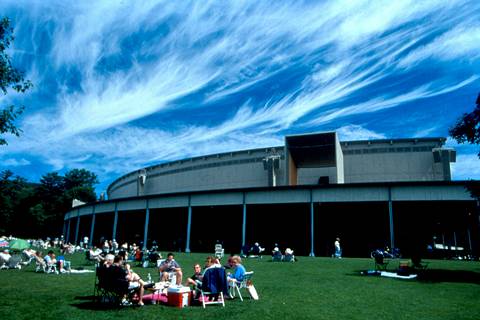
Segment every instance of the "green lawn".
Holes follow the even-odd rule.
[[[33,265],[23,270],[0,270],[0,319],[195,319],[391,319],[480,319],[480,262],[431,260],[424,280],[402,280],[379,277],[360,276],[358,271],[373,268],[372,259],[340,259],[300,257],[298,263],[271,263],[268,258],[245,261],[246,270],[255,270],[254,283],[260,296],[259,302],[247,299],[242,303],[239,299],[227,301],[225,309],[218,305],[208,306],[205,310],[200,307],[181,309],[157,305],[147,305],[143,308],[129,307],[111,310],[100,309],[91,303],[89,299],[93,292],[94,274],[59,275],[35,273]],[[191,275],[193,262],[203,262],[206,254],[178,254],[176,258],[182,266],[186,276]],[[77,254],[70,257],[74,267],[85,266],[84,254]],[[153,268],[134,267],[135,271],[144,276],[148,273],[157,274]],[[393,269],[398,266],[398,262],[392,261],[389,266]]]

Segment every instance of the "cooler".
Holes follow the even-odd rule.
[[[169,287],[167,293],[167,305],[182,308],[190,305],[191,293],[190,288],[188,287],[182,287],[172,286],[174,287]]]

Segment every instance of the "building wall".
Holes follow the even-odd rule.
[[[222,189],[258,187],[268,187],[268,177],[262,161],[267,156],[272,154],[271,148],[262,148],[187,159],[159,165],[146,168],[147,178],[144,186],[139,184],[138,176],[141,170],[135,171],[120,178],[111,184],[108,190],[109,199],[167,193]],[[320,176],[339,177],[338,181],[331,178],[330,183],[396,182],[403,181],[440,181],[445,179],[442,163],[434,163],[432,149],[439,147],[444,143],[441,139],[405,139],[388,141],[384,140],[341,142],[341,152],[337,152],[337,167],[321,168],[298,168],[298,185],[317,184]],[[277,186],[286,185],[285,151],[283,147],[276,147],[276,152],[281,155],[280,168],[277,173]]]
[[[147,176],[145,185],[138,187],[139,170],[122,177],[110,185],[108,195],[110,199],[125,197],[177,192],[222,189],[242,188],[246,186],[251,187],[261,187],[268,186],[268,177],[262,161],[267,155],[271,154],[271,149],[257,149],[188,159],[146,168]],[[283,185],[285,178],[285,161],[281,158],[279,170],[277,172],[277,185]],[[279,153],[283,155],[283,148],[279,148]]]
[[[336,167],[327,167],[323,168],[298,168],[298,185],[318,184],[320,177],[327,176],[329,177],[329,183],[336,183],[337,175],[338,171]]]
[[[364,144],[347,144],[342,146],[344,158],[345,183],[382,182],[415,181],[439,181],[444,180],[443,168],[440,163],[434,163],[433,155],[431,150],[438,145],[431,142],[416,143],[406,142],[389,144],[391,143],[386,143]]]

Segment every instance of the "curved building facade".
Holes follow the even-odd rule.
[[[340,235],[347,255],[363,256],[373,248],[387,246],[404,248],[405,252],[442,240],[442,246],[454,242],[465,251],[474,251],[478,232],[478,223],[471,223],[479,213],[476,204],[464,187],[465,182],[451,182],[450,163],[455,161],[455,150],[444,148],[445,138],[400,139],[359,141],[339,141],[335,132],[286,136],[284,146],[238,151],[185,159],[143,168],[120,177],[107,187],[108,200],[76,207],[66,214],[64,233],[70,241],[76,242],[86,234],[94,244],[101,238],[143,242],[146,246],[155,239],[164,250],[210,251],[216,241],[223,241],[227,252],[239,252],[243,245],[259,241],[268,247],[276,242],[294,248],[299,254],[329,255],[333,247],[333,239]]]

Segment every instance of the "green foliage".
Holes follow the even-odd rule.
[[[30,88],[32,84],[29,80],[25,80],[22,72],[13,67],[9,56],[6,51],[10,46],[14,39],[13,33],[13,29],[10,25],[10,21],[7,17],[0,20],[0,89],[5,96],[8,92],[8,89],[12,89],[17,92],[24,92]],[[14,122],[23,111],[24,107],[18,107],[11,105],[0,109],[0,134],[8,133],[19,136],[21,130],[17,128]],[[4,138],[0,137],[0,145],[8,144]]]
[[[480,94],[479,94],[476,101],[476,106],[472,112],[464,114],[457,122],[455,126],[449,130],[449,134],[459,143],[463,143],[480,144]],[[466,186],[466,187],[474,198],[480,200],[480,183],[473,181]],[[480,151],[478,154],[480,158]]]
[[[64,215],[71,207],[73,198],[86,202],[95,201],[96,197],[93,185],[98,184],[97,175],[84,169],[74,169],[69,171],[63,176],[56,172],[48,173],[41,177],[40,184],[33,184],[28,182],[23,178],[16,176],[9,170],[0,172],[0,234],[11,234],[21,237],[33,237],[58,236],[62,229]]]
[[[67,191],[65,195],[70,202],[74,199],[78,199],[82,201],[87,202],[95,201],[94,185],[98,184],[98,180],[95,174],[84,169],[73,169],[65,174],[64,180],[65,188]]]
[[[465,113],[457,122],[455,126],[449,130],[449,134],[459,143],[463,143],[480,144],[480,93],[477,98],[476,105],[473,111],[469,113]],[[478,155],[480,158],[480,151]]]

